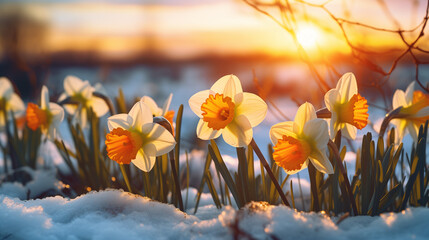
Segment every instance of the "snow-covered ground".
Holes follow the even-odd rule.
[[[212,205],[201,206],[196,215],[182,213],[171,205],[164,204],[142,197],[118,190],[106,190],[108,191],[92,192],[71,200],[59,196],[25,201],[5,195],[0,195],[0,239],[233,239],[234,235],[244,239],[367,239],[427,239],[429,235],[429,229],[426,225],[429,221],[429,208],[411,208],[399,213],[389,213],[376,217],[361,216],[357,217],[348,217],[338,224],[338,217],[331,218],[322,214],[298,212],[284,206],[272,206],[262,203],[253,203],[240,210],[228,207],[218,210]],[[188,212],[194,212],[191,208]]]

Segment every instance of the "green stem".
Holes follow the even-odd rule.
[[[314,166],[310,163],[308,166],[308,171],[310,179],[311,192],[312,198],[311,206],[311,210],[318,212],[320,211],[319,202],[319,198],[317,188],[316,174],[316,170]]]
[[[268,163],[264,157],[262,153],[253,138],[250,144],[257,155],[260,161],[266,170],[269,175],[279,194],[283,202],[286,206],[291,207],[282,190],[270,167]],[[262,168],[261,171],[263,171]]]
[[[122,174],[126,184],[129,192],[132,193],[132,191],[130,183],[126,172],[124,168],[123,164],[119,164],[120,168]]]
[[[348,193],[344,193],[344,194],[348,194],[349,199],[351,203],[354,214],[355,215],[359,214],[358,213],[356,204],[351,187],[348,178],[347,173],[344,168],[338,149],[334,142],[331,140],[329,140],[328,145],[331,149],[334,155],[335,161],[336,161],[340,171],[342,174],[343,175],[345,188],[346,188]]]
[[[177,171],[174,157],[175,153],[172,151],[171,150],[169,154],[170,158],[170,163],[173,176],[175,183],[176,192],[178,201],[179,201],[179,207],[181,211],[184,211],[183,204],[182,196],[181,195],[180,184]],[[154,119],[154,123],[157,123],[164,127],[166,129],[173,135],[173,133],[171,125],[164,117],[155,117]]]

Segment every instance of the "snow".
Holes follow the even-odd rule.
[[[196,215],[182,213],[172,205],[164,204],[119,190],[108,190],[97,192],[92,192],[73,199],[67,199],[60,196],[24,201],[12,196],[0,195],[0,239],[7,239],[186,239],[233,239],[234,233],[243,238],[249,236],[256,239],[367,239],[426,239],[429,234],[429,230],[426,225],[429,220],[429,208],[411,208],[399,213],[387,213],[377,217],[360,216],[347,218],[337,225],[338,218],[319,213],[310,213],[298,212],[284,206],[271,206],[265,203],[252,203],[240,210],[227,206],[219,210],[212,205],[201,206]]]

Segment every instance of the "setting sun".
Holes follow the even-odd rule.
[[[296,31],[296,36],[297,40],[302,46],[303,47],[307,49],[311,49],[316,47],[321,37],[321,35],[318,29],[312,26],[306,25],[302,26],[299,26]]]

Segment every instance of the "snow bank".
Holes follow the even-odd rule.
[[[196,215],[189,215],[181,212],[171,205],[164,204],[118,190],[106,190],[108,191],[92,192],[71,200],[60,197],[54,197],[25,201],[0,194],[0,239],[203,239],[232,239],[234,235],[242,238],[251,237],[258,239],[363,239],[427,239],[429,232],[427,225],[429,218],[429,208],[414,208],[398,213],[392,213],[384,214],[379,217],[350,217],[337,225],[337,218],[330,218],[323,214],[297,212],[284,206],[271,206],[264,203],[251,203],[241,210],[236,210],[230,207],[219,210],[212,205],[201,207]]]

